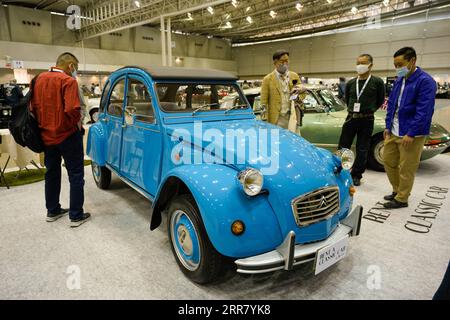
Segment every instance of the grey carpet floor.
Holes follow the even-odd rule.
[[[431,299],[442,279],[450,257],[450,193],[442,200],[433,200],[442,203],[429,231],[423,234],[410,231],[404,227],[422,200],[431,200],[426,195],[431,186],[450,188],[450,155],[442,155],[421,164],[408,208],[386,213],[390,216],[382,224],[364,218],[360,236],[350,240],[349,254],[345,259],[315,277],[310,263],[294,271],[249,276],[230,273],[225,280],[215,285],[199,286],[186,279],[180,271],[172,255],[165,226],[151,232],[149,228],[149,202],[115,177],[110,191],[97,189],[91,175],[90,167],[86,168],[86,196],[85,209],[93,214],[93,219],[77,229],[70,229],[67,217],[50,224],[45,222],[43,182],[11,189],[0,188],[0,299]],[[391,191],[385,173],[367,171],[355,197],[355,202],[363,205],[366,212]],[[61,200],[64,206],[68,204],[68,181],[64,174]],[[74,288],[74,275],[79,275],[80,289]]]

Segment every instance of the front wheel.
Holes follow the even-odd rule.
[[[96,184],[100,189],[108,189],[110,185],[111,181],[111,171],[107,168],[103,166],[99,166],[98,164],[93,161],[92,161],[91,165],[92,169],[93,177]]]
[[[368,164],[370,168],[376,171],[383,172],[385,171],[384,166],[383,154],[384,148],[384,142],[383,135],[384,134],[380,133],[372,137],[370,149],[368,156]]]
[[[200,284],[204,284],[212,282],[220,278],[225,262],[225,257],[215,250],[208,237],[195,201],[191,195],[181,195],[174,198],[169,207],[168,214],[168,232],[172,251],[181,270],[191,280]]]

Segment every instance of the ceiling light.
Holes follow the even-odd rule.
[[[236,0],[232,0],[232,5],[236,8],[238,6],[239,2]]]
[[[253,21],[251,17],[249,16],[248,15],[246,19],[247,21],[247,22],[251,24]]]
[[[277,14],[275,11],[271,10],[269,14],[272,18],[275,18]]]
[[[194,20],[191,13],[187,13],[188,18],[186,19],[189,20]]]
[[[229,14],[227,14],[224,16],[225,20],[226,20],[230,19],[231,15],[232,14],[227,13]]]
[[[211,6],[207,8],[207,10],[212,16],[214,14],[214,10]]]
[[[304,6],[300,3],[297,3],[296,5],[296,9],[299,11],[301,11],[303,7]]]
[[[355,7],[352,7],[351,11],[354,15],[355,14],[358,12],[358,9]]]
[[[227,29],[231,29],[232,27],[231,23],[229,21],[228,20],[225,25],[226,26],[224,26],[220,28]]]
[[[330,5],[332,2],[332,0],[327,0],[327,1]]]
[[[136,1],[138,0],[134,1],[134,5],[138,8],[142,7],[141,6],[141,5],[140,1]]]
[[[389,4],[391,2],[388,0],[384,0],[383,3],[383,4],[386,8]]]
[[[246,9],[246,13],[247,12],[251,10],[251,7],[249,5]]]

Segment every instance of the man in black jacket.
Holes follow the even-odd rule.
[[[385,88],[383,80],[381,78],[371,75],[371,71],[373,66],[373,57],[369,54],[363,54],[358,57],[357,62],[356,69],[358,76],[348,81],[345,91],[345,99],[348,110],[348,115],[342,129],[338,149],[346,148],[350,149],[356,135],[356,157],[354,165],[351,172],[354,185],[359,186],[366,167],[371,138],[374,126],[374,114],[379,107],[383,105],[385,98]]]

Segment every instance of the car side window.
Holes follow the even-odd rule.
[[[154,108],[153,108],[151,95],[146,85],[142,81],[135,79],[129,79],[127,95],[126,117],[129,116],[135,115],[135,120],[144,122],[149,123],[155,123],[155,119]]]
[[[123,106],[125,89],[125,79],[122,79],[114,85],[110,97],[107,110],[109,114],[115,116],[122,117],[123,109],[122,111]]]
[[[108,81],[102,93],[102,95],[100,105],[100,110],[98,111],[103,112],[105,108],[105,107],[107,104],[107,96],[111,86],[111,81]]]

